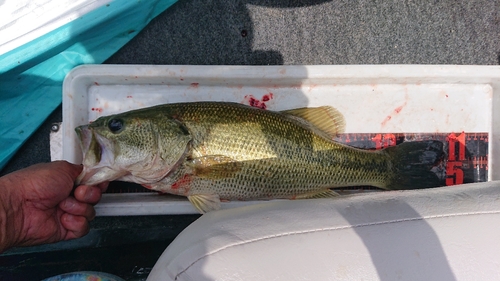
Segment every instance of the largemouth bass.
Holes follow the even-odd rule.
[[[202,213],[220,208],[220,200],[251,200],[284,198],[293,199],[337,196],[330,188],[351,186],[368,185],[390,190],[434,187],[439,185],[439,178],[430,170],[443,159],[443,144],[437,141],[407,142],[397,146],[375,151],[359,149],[335,142],[332,138],[343,131],[345,123],[341,114],[333,107],[301,108],[278,112],[264,110],[235,103],[215,102],[167,104],[99,118],[90,124],[76,128],[82,147],[84,168],[77,181],[84,184],[94,185],[106,181],[118,180],[138,183],[149,189],[188,197],[191,203]]]

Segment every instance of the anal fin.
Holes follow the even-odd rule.
[[[341,195],[340,194],[332,190],[328,189],[324,190],[323,190],[312,192],[299,195],[298,195],[293,199],[304,199],[323,198],[333,198],[338,197]]]
[[[202,214],[212,211],[220,209],[221,202],[219,196],[216,194],[195,194],[197,195],[192,195],[188,196],[188,199],[195,208]]]

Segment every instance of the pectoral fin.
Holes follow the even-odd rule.
[[[235,173],[241,170],[242,163],[231,158],[223,155],[212,155],[196,158],[191,160],[185,164],[193,170],[193,174],[199,177],[206,178],[216,179],[232,177]]]
[[[336,192],[332,190],[328,189],[326,190],[322,190],[315,192],[314,192],[298,195],[294,198],[296,199],[304,199],[323,198],[334,198],[339,196],[341,195]]]
[[[195,208],[202,214],[212,211],[220,209],[220,206],[221,202],[219,196],[216,194],[197,194],[199,195],[194,195],[188,196],[188,199]]]

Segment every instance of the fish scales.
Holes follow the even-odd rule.
[[[192,176],[189,194],[215,192],[225,199],[291,198],[296,195],[330,187],[340,187],[355,184],[382,186],[387,179],[388,158],[378,152],[359,150],[337,143],[313,132],[295,120],[277,113],[245,107],[236,107],[226,110],[224,104],[205,104],[201,103],[186,109],[181,105],[172,108],[172,114],[178,117],[193,135],[193,149],[192,158],[208,155],[224,155],[243,162],[240,170],[230,177],[214,179]],[[168,186],[179,179],[180,175],[165,182]]]

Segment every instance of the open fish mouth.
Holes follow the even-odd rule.
[[[88,125],[80,126],[75,129],[76,133],[79,139],[80,145],[82,152],[83,157],[82,162],[84,168],[76,180],[77,185],[81,184],[85,184],[97,171],[97,169],[92,169],[90,170],[86,167],[92,167],[96,165],[100,162],[102,151],[99,145],[92,145],[97,148],[91,151],[91,144],[96,141],[95,137]]]
[[[106,181],[114,180],[124,175],[111,169],[109,164],[112,162],[112,156],[110,151],[105,149],[105,139],[96,135],[88,125],[76,127],[75,130],[79,138],[83,156],[82,165],[83,163],[84,168],[83,170],[76,180],[76,184],[87,184],[92,185]]]
[[[94,134],[87,124],[83,126],[78,126],[75,130],[80,141],[80,146],[82,150],[83,157],[82,164],[86,166],[91,166],[95,165],[100,162],[101,158],[102,150],[100,146],[97,142],[96,138]]]

